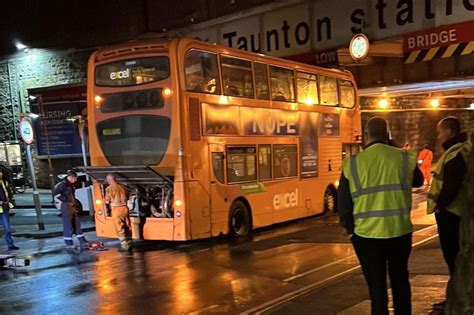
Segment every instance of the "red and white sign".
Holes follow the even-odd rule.
[[[404,52],[408,53],[414,51],[439,47],[466,42],[474,40],[474,21],[470,21],[468,22],[443,26],[437,28],[425,30],[404,35],[403,42]]]
[[[349,46],[349,50],[351,57],[354,61],[359,62],[363,60],[367,56],[369,49],[369,41],[367,37],[363,34],[356,34],[352,39]]]
[[[19,128],[20,134],[23,140],[26,144],[31,144],[34,140],[34,133],[33,128],[31,124],[28,120],[24,119],[20,121]]]

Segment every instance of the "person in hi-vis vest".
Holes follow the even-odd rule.
[[[4,179],[3,175],[3,171],[0,167],[0,221],[2,225],[4,237],[6,241],[9,250],[18,250],[19,248],[15,245],[11,234],[10,227],[9,216],[9,212],[13,205],[11,202],[11,197],[9,193],[8,186],[8,181]]]
[[[437,126],[437,137],[438,143],[442,145],[444,152],[437,162],[433,172],[433,176],[428,196],[427,210],[428,214],[435,213],[440,243],[444,258],[449,269],[450,275],[454,274],[456,256],[459,250],[459,229],[463,197],[466,195],[462,192],[464,179],[467,172],[466,156],[469,152],[471,145],[467,138],[467,134],[461,131],[461,124],[457,118],[452,116],[442,119]],[[434,304],[435,309],[442,309],[444,306],[444,302]]]
[[[381,117],[373,117],[368,120],[365,130],[365,147],[363,151],[357,154],[346,158],[343,162],[343,168],[338,189],[338,207],[341,223],[346,229],[351,238],[353,246],[362,268],[363,273],[369,288],[372,314],[389,314],[388,307],[388,299],[386,278],[387,268],[391,284],[395,314],[411,314],[411,290],[409,281],[408,260],[411,252],[412,238],[412,226],[410,216],[412,201],[411,188],[423,186],[423,176],[417,165],[416,152],[403,150],[389,145],[391,141],[387,121]]]

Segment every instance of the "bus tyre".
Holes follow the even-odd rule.
[[[251,227],[251,217],[250,212],[246,205],[242,201],[236,200],[233,204],[230,211],[229,222],[229,235],[233,237],[240,237],[248,235],[250,231]]]
[[[334,213],[337,211],[336,204],[336,194],[334,189],[330,187],[328,187],[325,192],[324,197],[324,213]]]

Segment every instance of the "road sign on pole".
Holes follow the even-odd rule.
[[[31,144],[34,140],[34,134],[32,125],[30,121],[24,118],[20,123],[19,128],[20,134],[26,145],[27,153],[27,159],[30,172],[33,191],[33,201],[34,201],[37,218],[37,221],[39,230],[45,230],[44,223],[42,213],[40,200],[39,195],[37,188],[33,162],[31,150]]]

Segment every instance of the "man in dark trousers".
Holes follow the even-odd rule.
[[[411,292],[409,280],[408,263],[412,242],[412,226],[410,216],[412,198],[411,187],[419,187],[423,185],[423,176],[417,165],[416,152],[404,150],[390,146],[388,123],[383,117],[373,117],[367,121],[365,133],[365,149],[359,154],[346,158],[343,162],[343,171],[338,189],[338,206],[341,222],[351,236],[354,249],[359,260],[369,289],[372,314],[389,314],[386,278],[387,266],[391,284],[395,314],[406,315],[411,313]]]
[[[466,133],[461,132],[461,124],[457,118],[451,116],[441,120],[437,125],[438,141],[442,146],[444,150],[443,154],[439,159],[433,172],[433,177],[428,196],[428,206],[427,211],[429,215],[434,212],[438,228],[439,238],[444,258],[449,268],[450,276],[454,273],[456,256],[459,250],[459,229],[463,197],[466,194],[460,193],[467,169],[466,159],[465,155],[469,154],[470,146]],[[444,308],[444,302],[433,304],[435,309],[440,310]]]
[[[75,184],[77,180],[77,173],[72,170],[68,170],[65,179],[56,185],[54,191],[54,198],[56,203],[58,203],[62,214],[64,243],[65,242],[66,246],[70,247],[74,246],[72,237],[74,233],[81,245],[87,244],[88,243],[82,232],[79,218],[76,210],[75,199]]]
[[[6,241],[9,250],[18,250],[19,248],[15,246],[12,237],[10,229],[9,214],[10,209],[12,206],[11,200],[12,196],[8,188],[8,181],[4,179],[4,174],[2,169],[0,167],[0,221],[2,225],[4,237]]]

